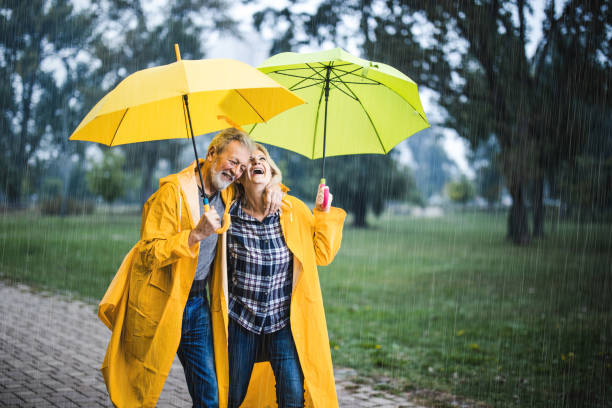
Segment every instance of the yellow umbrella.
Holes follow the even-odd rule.
[[[283,111],[303,103],[301,99],[266,75],[245,63],[229,59],[181,60],[179,46],[175,44],[177,62],[138,71],[128,76],[100,100],[85,117],[71,136],[70,140],[92,141],[110,146],[148,141],[191,137],[197,161],[198,156],[193,136],[204,134],[228,127],[228,123],[234,126],[264,122]]]
[[[70,140],[92,141],[110,146],[139,142],[191,137],[186,121],[185,102],[191,115],[194,135],[200,135],[229,127],[225,117],[240,125],[262,122],[266,121],[282,111],[303,103],[301,99],[265,74],[245,63],[228,59],[182,60],[176,44],[177,62],[138,71],[128,76],[100,100],[85,117],[70,137]]]

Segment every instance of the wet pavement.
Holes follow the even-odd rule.
[[[99,369],[103,359],[110,332],[97,318],[95,305],[54,294],[36,292],[23,285],[11,286],[0,281],[0,407],[112,407]],[[338,396],[341,407],[354,408],[414,408],[418,406],[404,397],[383,393],[360,381],[353,370],[335,367],[335,373]],[[191,407],[191,402],[180,363],[176,357],[158,403],[158,407]]]

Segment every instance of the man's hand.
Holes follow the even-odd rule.
[[[209,211],[204,213],[200,219],[197,226],[192,230],[189,236],[188,243],[190,247],[211,235],[218,229],[221,228],[220,217],[216,211],[212,206]]]
[[[322,206],[324,199],[324,195],[325,189],[329,190],[329,187],[322,184],[320,184],[318,190],[316,198],[316,209],[323,212],[328,212],[332,202],[333,196],[330,192],[328,198],[327,206],[325,207]]]
[[[264,200],[265,204],[265,216],[272,214],[279,210],[281,207],[282,199],[285,193],[281,192],[280,184],[276,183],[278,184],[270,185],[266,187]]]

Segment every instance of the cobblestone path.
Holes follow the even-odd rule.
[[[62,296],[33,292],[26,285],[12,286],[0,282],[0,407],[112,407],[99,368],[103,359],[110,332],[96,317],[96,306],[79,301],[74,301]],[[413,403],[399,396],[384,394],[366,385],[355,383],[356,373],[350,369],[336,368],[335,373],[340,406],[348,408],[420,408]],[[180,362],[176,358],[158,403],[158,407],[190,407],[191,403]]]

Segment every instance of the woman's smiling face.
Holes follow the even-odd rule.
[[[243,173],[242,182],[245,184],[260,184],[267,185],[270,181],[272,177],[272,171],[266,155],[260,150],[255,150],[251,156],[248,164],[246,172]]]

